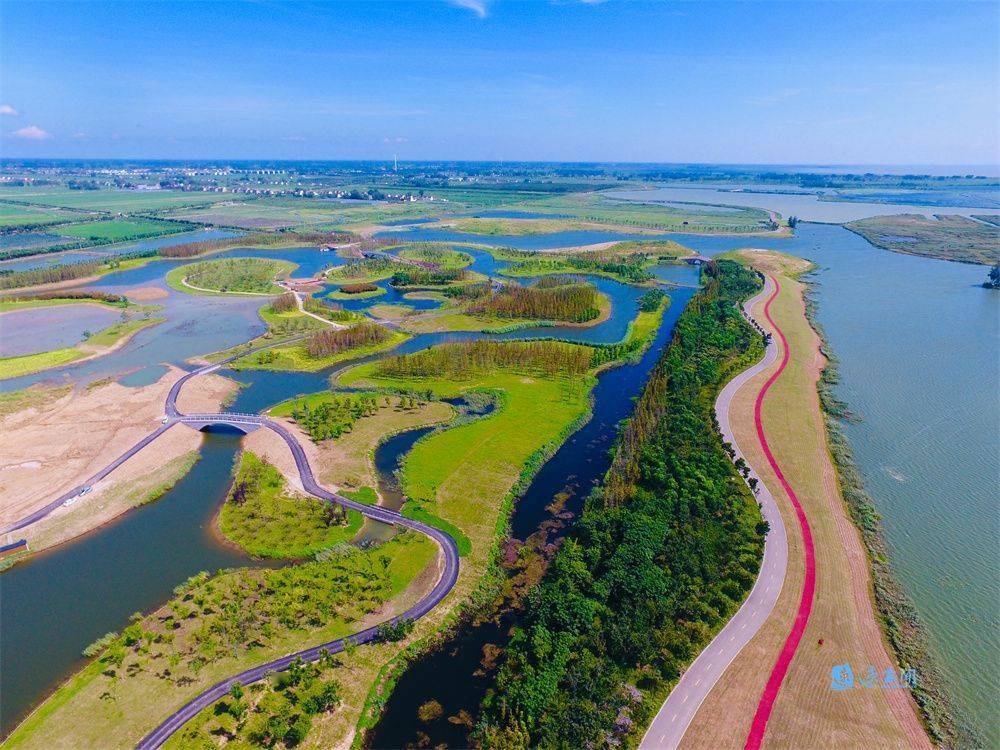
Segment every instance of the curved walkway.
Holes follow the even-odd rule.
[[[354,510],[369,518],[416,531],[432,539],[441,548],[444,558],[444,566],[432,590],[406,611],[384,622],[347,636],[269,661],[217,683],[182,706],[139,742],[137,748],[148,750],[161,747],[166,740],[199,712],[225,695],[236,682],[245,685],[262,679],[271,672],[285,670],[294,660],[315,661],[324,653],[334,654],[343,651],[347,643],[361,644],[376,640],[380,626],[404,619],[415,620],[427,614],[450,592],[457,580],[459,569],[459,555],[456,541],[447,533],[424,523],[402,516],[399,512],[378,506],[359,503],[326,490],[316,480],[303,448],[295,437],[286,427],[264,416],[228,413],[200,414],[185,415],[178,411],[176,401],[182,387],[191,378],[217,370],[225,363],[252,352],[244,352],[221,362],[207,365],[184,375],[175,382],[168,394],[165,405],[166,417],[163,424],[87,481],[30,515],[17,521],[0,531],[5,533],[22,528],[44,518],[69,500],[82,494],[95,482],[105,477],[129,458],[178,423],[199,427],[205,424],[214,424],[271,429],[283,439],[291,451],[304,488],[309,493],[327,502],[332,502]]]
[[[737,612],[683,674],[653,720],[640,745],[643,750],[676,749],[703,702],[725,672],[730,664],[761,628],[771,613],[781,591],[787,569],[788,543],[782,516],[772,493],[749,463],[749,477],[757,480],[756,496],[764,518],[769,524],[761,567],[753,588]],[[761,361],[734,377],[720,392],[715,403],[715,410],[723,440],[731,444],[737,458],[747,460],[734,435],[729,418],[733,398],[749,381],[772,366],[778,360],[779,352],[774,340],[769,340]],[[756,329],[762,330],[752,316],[752,307],[766,297],[768,306],[781,289],[773,278],[767,276],[763,289],[743,304],[743,315]],[[758,396],[757,409],[763,394],[784,367],[784,362]]]

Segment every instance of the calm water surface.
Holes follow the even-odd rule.
[[[116,322],[120,315],[119,311],[96,304],[74,304],[14,310],[0,314],[0,357],[17,356],[72,346],[84,340],[87,332],[96,333]]]

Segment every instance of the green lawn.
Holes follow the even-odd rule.
[[[337,290],[332,291],[325,296],[329,299],[335,300],[366,299],[373,298],[385,295],[387,292],[384,288],[380,287],[374,290],[355,293],[350,293]]]
[[[0,200],[17,202],[44,206],[63,207],[124,214],[158,210],[175,207],[204,204],[226,200],[227,196],[211,193],[171,191],[87,190],[71,190],[67,188],[46,186],[30,187],[0,187]]]
[[[544,375],[529,366],[510,366],[462,376],[448,372],[436,377],[391,377],[379,375],[380,363],[374,362],[349,370],[339,378],[345,386],[369,382],[378,386],[434,393],[435,397],[450,398],[474,391],[494,393],[499,403],[492,415],[432,434],[417,443],[403,461],[402,488],[409,500],[404,506],[403,513],[460,532],[468,573],[474,580],[483,574],[490,552],[506,520],[513,500],[511,493],[522,478],[531,476],[589,412],[589,394],[596,380],[592,375]],[[543,347],[560,346],[581,349],[587,348],[544,341]]]
[[[406,245],[393,250],[400,258],[416,261],[433,263],[444,269],[452,269],[465,268],[473,262],[472,255],[451,249],[446,246],[428,245]]]
[[[221,534],[253,556],[268,558],[305,558],[334,545],[350,541],[361,527],[363,520],[361,514],[353,510],[347,512],[313,497],[292,496],[287,491],[285,479],[275,467],[249,451],[243,451],[232,488],[220,512],[218,523]]]

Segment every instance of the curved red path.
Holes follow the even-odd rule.
[[[759,392],[755,403],[754,418],[757,435],[768,463],[791,501],[801,528],[805,555],[805,575],[803,589],[794,623],[768,679],[756,711],[745,745],[745,750],[758,750],[761,745],[774,704],[791,661],[799,645],[812,609],[815,587],[815,552],[809,522],[796,494],[785,477],[772,452],[766,437],[762,422],[762,407],[764,398],[774,383],[784,371],[790,359],[788,342],[784,334],[771,317],[770,306],[781,290],[780,283],[772,277],[775,285],[775,291],[765,304],[764,315],[780,340],[783,352],[782,358],[779,366]]]

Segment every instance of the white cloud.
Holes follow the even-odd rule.
[[[408,138],[401,136],[391,137],[387,136],[383,138],[383,143],[388,144],[400,144],[408,142]]]
[[[289,142],[304,142],[307,140],[304,136],[294,135],[283,136],[282,140]]]
[[[452,5],[473,11],[480,19],[485,18],[488,14],[490,0],[448,0]]]
[[[29,140],[44,140],[52,138],[52,134],[42,129],[36,125],[30,125],[16,131],[12,134],[14,137]]]
[[[20,113],[12,106],[8,104],[0,104],[0,115],[7,116],[18,116]]]
[[[83,132],[77,132],[72,135],[72,139],[79,140],[84,140],[88,139],[88,135]]]

